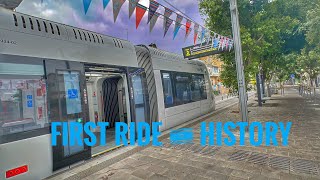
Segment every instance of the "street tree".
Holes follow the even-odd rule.
[[[260,67],[262,67],[263,73],[268,84],[275,75],[282,81],[290,76],[288,74],[296,73],[297,63],[297,54],[300,54],[301,50],[308,44],[305,35],[307,31],[305,24],[307,20],[316,21],[310,17],[314,17],[313,13],[308,11],[314,7],[319,0],[312,0],[308,1],[300,0],[278,0],[270,2],[267,0],[257,0],[253,1],[243,0],[238,0],[238,4],[241,32],[241,40],[242,42],[244,69],[247,84],[253,76],[259,72]],[[231,35],[231,27],[229,5],[229,1],[213,0],[202,0],[199,5],[202,14],[207,17],[206,22],[208,28],[213,31],[228,35]],[[236,75],[236,71],[233,53],[226,53],[219,56],[225,64],[221,77],[227,87],[237,89]],[[308,30],[310,33],[315,31]]]

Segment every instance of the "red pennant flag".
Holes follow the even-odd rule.
[[[186,26],[186,36],[189,32],[189,30],[191,26],[191,20],[187,19]]]
[[[144,15],[147,9],[146,7],[140,4],[137,4],[136,9],[136,29],[137,29],[142,19],[142,18]]]
[[[191,27],[190,29],[192,23],[191,20],[187,19],[186,26],[186,32],[184,40],[185,42],[188,37],[191,31]]]

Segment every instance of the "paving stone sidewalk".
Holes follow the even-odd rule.
[[[97,179],[101,180],[112,179],[153,179],[157,180],[166,179],[193,179],[197,180],[206,179],[220,179],[224,180],[247,179],[255,179],[259,180],[270,179],[320,179],[320,96],[317,100],[313,97],[302,97],[298,95],[298,91],[294,89],[286,89],[286,96],[275,95],[261,107],[257,107],[255,100],[248,103],[250,113],[249,116],[250,121],[254,121],[267,122],[265,121],[283,122],[292,121],[292,126],[289,138],[289,146],[285,147],[271,147],[261,146],[257,147],[247,146],[219,147],[215,146],[207,147],[201,147],[199,141],[199,124],[194,125],[195,142],[194,145],[182,145],[174,146],[170,144],[168,139],[164,140],[164,147],[148,147],[139,152],[93,174],[83,179],[86,180]],[[239,114],[231,112],[237,110],[238,106],[235,106],[204,120],[208,122],[214,121],[232,121],[237,122],[240,118]],[[279,141],[281,137],[277,137]]]

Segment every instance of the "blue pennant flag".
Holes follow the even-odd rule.
[[[218,37],[216,37],[215,36],[214,41],[213,45],[214,43],[213,47],[215,48],[218,48],[219,44],[219,40]]]
[[[211,37],[211,48],[214,48],[214,45],[215,33],[213,37]]]
[[[176,23],[175,21],[174,35],[173,39],[175,39],[176,36],[181,26],[181,22],[183,18],[183,16],[182,16],[178,14],[177,13]]]
[[[92,0],[83,0],[84,9],[85,13],[86,14],[90,5]]]
[[[103,0],[103,8],[105,9],[108,4],[110,1],[111,0]]]
[[[204,28],[202,28],[201,39],[200,38],[200,43],[204,42],[203,41],[204,35],[205,37],[206,29]]]

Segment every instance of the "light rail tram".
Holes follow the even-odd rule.
[[[0,8],[0,161],[0,179],[30,179],[34,180],[48,177],[60,169],[91,158],[95,155],[115,147],[114,138],[114,122],[162,122],[161,132],[214,110],[215,105],[208,72],[205,64],[197,60],[187,60],[178,55],[142,45],[135,46],[130,42],[62,24]],[[62,138],[58,136],[58,146],[51,146],[50,122],[110,122],[107,131],[107,146],[62,146]],[[92,130],[99,136],[101,129]]]

